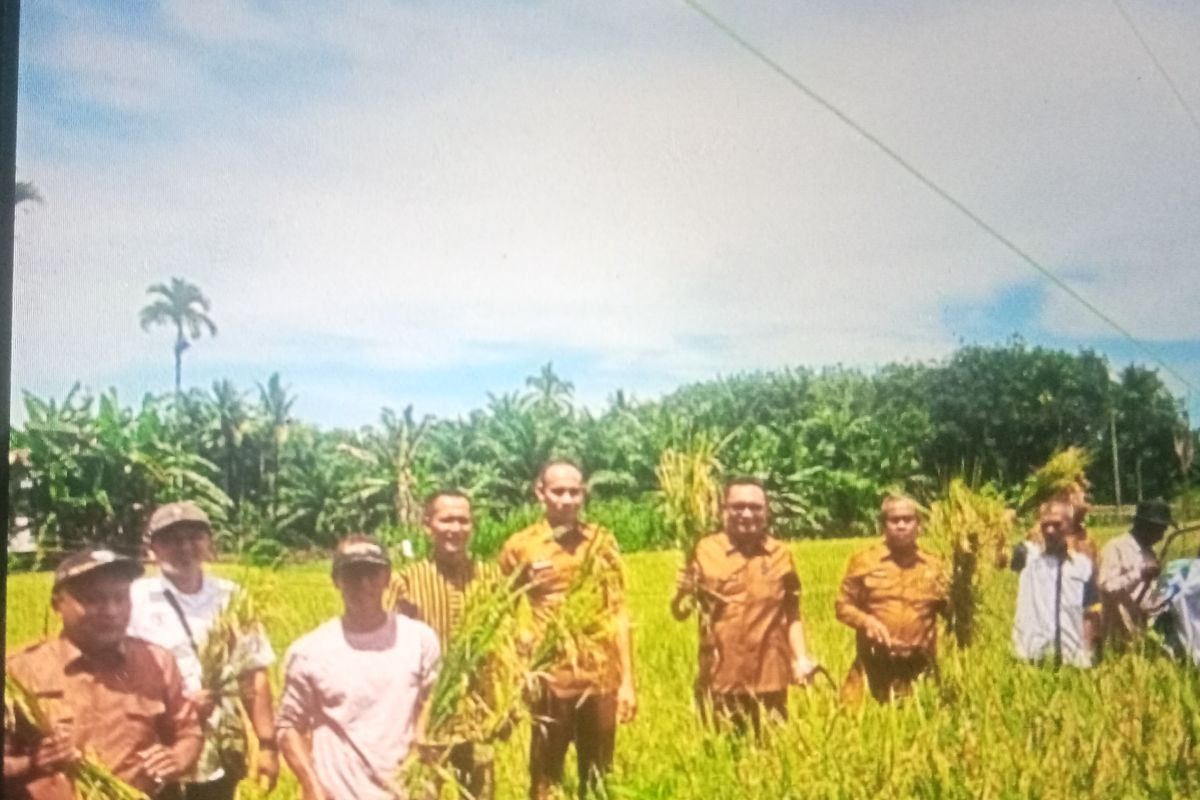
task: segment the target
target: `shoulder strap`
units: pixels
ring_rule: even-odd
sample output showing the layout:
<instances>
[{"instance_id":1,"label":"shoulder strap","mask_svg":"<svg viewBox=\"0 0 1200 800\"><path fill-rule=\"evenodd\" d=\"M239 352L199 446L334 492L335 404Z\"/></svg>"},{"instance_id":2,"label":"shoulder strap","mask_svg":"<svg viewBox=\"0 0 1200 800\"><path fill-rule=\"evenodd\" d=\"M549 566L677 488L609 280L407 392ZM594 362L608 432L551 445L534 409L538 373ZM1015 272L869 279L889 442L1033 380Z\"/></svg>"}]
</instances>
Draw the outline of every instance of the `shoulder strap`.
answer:
<instances>
[{"instance_id":1,"label":"shoulder strap","mask_svg":"<svg viewBox=\"0 0 1200 800\"><path fill-rule=\"evenodd\" d=\"M175 613L186 635L194 653L199 657L199 650L189 624L178 600L170 590L164 584L163 591L168 602Z\"/></svg>"}]
</instances>

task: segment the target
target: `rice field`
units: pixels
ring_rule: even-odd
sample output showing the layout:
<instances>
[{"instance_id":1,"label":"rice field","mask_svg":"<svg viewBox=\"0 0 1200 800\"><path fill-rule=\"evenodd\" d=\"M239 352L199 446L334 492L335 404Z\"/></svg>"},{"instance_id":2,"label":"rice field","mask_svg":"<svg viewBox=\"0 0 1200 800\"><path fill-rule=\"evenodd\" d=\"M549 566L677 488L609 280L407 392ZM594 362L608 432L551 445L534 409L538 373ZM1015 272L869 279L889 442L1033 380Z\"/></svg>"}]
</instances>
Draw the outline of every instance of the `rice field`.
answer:
<instances>
[{"instance_id":1,"label":"rice field","mask_svg":"<svg viewBox=\"0 0 1200 800\"><path fill-rule=\"evenodd\" d=\"M667 607L682 556L677 551L626 555L629 602L634 619L640 709L638 719L619 733L612 796L626 798L994 798L1200 798L1200 673L1149 653L1111 660L1092 671L1038 669L1016 663L1009 655L1008 640L1017 576L1000 572L987 584L974 647L961 653L943 636L940 682L926 681L910 700L893 708L867 704L851 712L838 707L835 688L825 684L791 694L791 722L776 729L761 748L734 736L710 732L700 725L690 703L695 669L696 629L694 622L677 623ZM853 658L853 634L834 619L832 602L849 554L869 540L800 541L792 546L804 586L803 611L811 650L840 682ZM328 576L328 563L288 567L272 577L278 593L270 635L280 657L291 640L339 611L339 600ZM6 639L9 648L41 636L55 618L46 612L50 578L46 574L9 576ZM528 733L523 730L497 749L499 798L525 796L524 756ZM287 768L273 797L288 800L300 796ZM220 566L216 570L235 579L247 573L241 567ZM1093 530L1103 541L1115 530ZM247 783L243 797L258 796Z\"/></svg>"}]
</instances>

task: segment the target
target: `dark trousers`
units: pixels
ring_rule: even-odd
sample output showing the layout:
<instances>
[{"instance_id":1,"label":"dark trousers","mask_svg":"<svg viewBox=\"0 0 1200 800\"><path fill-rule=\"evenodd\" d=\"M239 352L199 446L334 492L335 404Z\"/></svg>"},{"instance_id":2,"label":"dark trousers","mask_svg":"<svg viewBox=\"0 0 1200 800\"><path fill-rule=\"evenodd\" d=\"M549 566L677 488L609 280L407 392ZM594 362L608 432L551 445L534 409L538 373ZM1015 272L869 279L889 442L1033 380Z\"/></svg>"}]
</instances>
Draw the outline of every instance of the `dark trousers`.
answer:
<instances>
[{"instance_id":1,"label":"dark trousers","mask_svg":"<svg viewBox=\"0 0 1200 800\"><path fill-rule=\"evenodd\" d=\"M861 702L865 687L877 702L885 703L910 694L915 681L923 675L930 672L936 673L936 662L931 655L920 650L901 655L891 655L860 649L858 657L852 666L841 691L842 702L854 706Z\"/></svg>"},{"instance_id":2,"label":"dark trousers","mask_svg":"<svg viewBox=\"0 0 1200 800\"><path fill-rule=\"evenodd\" d=\"M617 703L615 694L593 695L582 697L557 697L545 689L541 697L532 705L533 723L530 752L530 799L537 800L550 797L551 787L562 780L566 754L571 742L575 744L579 781L579 797L584 798L599 785L612 766L617 722Z\"/></svg>"},{"instance_id":3,"label":"dark trousers","mask_svg":"<svg viewBox=\"0 0 1200 800\"><path fill-rule=\"evenodd\" d=\"M473 800L491 800L495 797L494 778L494 765L490 748L478 747L471 741L452 746L448 757L448 761L459 787L459 796Z\"/></svg>"},{"instance_id":4,"label":"dark trousers","mask_svg":"<svg viewBox=\"0 0 1200 800\"><path fill-rule=\"evenodd\" d=\"M704 719L719 728L728 726L740 734L744 734L751 729L758 740L762 734L762 723L764 716L786 722L788 715L786 689L777 691L757 693L697 693L697 700Z\"/></svg>"},{"instance_id":5,"label":"dark trousers","mask_svg":"<svg viewBox=\"0 0 1200 800\"><path fill-rule=\"evenodd\" d=\"M238 780L227 775L216 780L202 783L195 783L179 784L167 787L156 796L156 800L232 800L235 796Z\"/></svg>"}]
</instances>

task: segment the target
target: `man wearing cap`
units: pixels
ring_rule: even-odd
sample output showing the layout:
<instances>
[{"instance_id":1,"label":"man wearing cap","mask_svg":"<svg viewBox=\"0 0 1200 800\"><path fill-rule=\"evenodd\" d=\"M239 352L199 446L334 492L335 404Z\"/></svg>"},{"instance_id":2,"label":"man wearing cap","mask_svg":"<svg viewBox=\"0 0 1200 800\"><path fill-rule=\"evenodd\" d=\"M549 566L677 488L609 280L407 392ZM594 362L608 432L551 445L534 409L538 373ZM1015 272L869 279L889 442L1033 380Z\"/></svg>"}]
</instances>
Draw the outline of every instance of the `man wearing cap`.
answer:
<instances>
[{"instance_id":1,"label":"man wearing cap","mask_svg":"<svg viewBox=\"0 0 1200 800\"><path fill-rule=\"evenodd\" d=\"M4 741L4 796L16 800L74 800L74 790L64 771L77 762L85 749L93 754L121 780L152 796L182 778L193 766L201 750L201 732L194 704L185 696L181 674L169 651L126 634L130 613L130 582L143 571L135 560L101 549L78 552L65 559L56 571L52 593L52 606L62 619L62 634L21 650L8 658L6 670L37 697L57 733L44 737L24 720Z\"/></svg>"},{"instance_id":2,"label":"man wearing cap","mask_svg":"<svg viewBox=\"0 0 1200 800\"><path fill-rule=\"evenodd\" d=\"M852 557L841 585L835 607L837 619L856 631L856 659L842 688L842 699L852 704L862 699L864 683L876 701L883 702L908 694L915 679L936 669L937 616L947 609L948 583L944 562L916 544L921 525L917 504L910 498L892 495L883 500L879 518L884 540Z\"/></svg>"},{"instance_id":3,"label":"man wearing cap","mask_svg":"<svg viewBox=\"0 0 1200 800\"><path fill-rule=\"evenodd\" d=\"M1077 515L1072 504L1060 501L1049 501L1039 508L1039 525L1044 543L1042 548L1026 543L1026 556L1021 564L1012 640L1015 655L1021 660L1087 668L1093 666L1098 635L1099 602L1093 564L1088 557L1070 550L1068 540Z\"/></svg>"},{"instance_id":4,"label":"man wearing cap","mask_svg":"<svg viewBox=\"0 0 1200 800\"><path fill-rule=\"evenodd\" d=\"M429 497L424 506L424 524L432 546L432 558L407 565L396 575L389 590L389 597L395 597L396 611L428 624L436 632L443 654L462 622L470 588L482 580L486 584L501 578L496 564L477 563L470 558L469 547L473 526L471 503L465 494L456 490L441 490ZM477 800L489 800L494 794L492 747L485 743L467 742L454 747L449 754L449 762L456 773L460 786L468 796Z\"/></svg>"},{"instance_id":5,"label":"man wearing cap","mask_svg":"<svg viewBox=\"0 0 1200 800\"><path fill-rule=\"evenodd\" d=\"M766 491L756 478L738 477L727 480L722 499L723 531L701 538L678 586L671 608L677 619L684 619L691 610L684 601L694 597L700 612L699 675L695 686L702 714L711 709L719 723L730 722L738 731L750 727L758 736L763 712L786 720L788 685L810 683L818 665L808 657L800 610L801 585L790 550L769 533L769 509Z\"/></svg>"},{"instance_id":6,"label":"man wearing cap","mask_svg":"<svg viewBox=\"0 0 1200 800\"><path fill-rule=\"evenodd\" d=\"M565 661L549 668L532 705L533 725L529 758L530 796L534 800L551 797L554 785L561 782L567 750L573 742L576 750L580 798L597 789L612 766L617 723L633 720L637 706L633 672L630 624L625 605L619 554L613 534L602 527L580 520L586 494L581 468L570 462L556 459L542 467L534 490L546 513L543 520L510 536L500 554L500 566L505 575L520 575L532 610L535 639L562 606L582 565L589 564L598 571L605 613L615 635L599 648L602 652L589 654L591 663Z\"/></svg>"},{"instance_id":7,"label":"man wearing cap","mask_svg":"<svg viewBox=\"0 0 1200 800\"><path fill-rule=\"evenodd\" d=\"M234 582L206 574L202 566L211 551L211 526L207 514L194 503L184 501L161 506L153 513L147 526L148 547L162 570L160 575L144 577L134 582L131 590L133 609L129 633L169 650L178 662L189 696L196 703L205 732L205 744L195 768L184 785L185 800L232 800L245 769L244 753L237 747L223 753L217 745L221 738L244 736L236 697L215 695L201 686L200 651L211 628L239 588ZM274 732L272 697L267 670L276 658L262 629L239 636L226 669L237 681L241 700L250 718L257 740L257 774L273 788L279 768Z\"/></svg>"},{"instance_id":8,"label":"man wearing cap","mask_svg":"<svg viewBox=\"0 0 1200 800\"><path fill-rule=\"evenodd\" d=\"M356 533L340 541L333 560L333 580L342 597L344 613L293 642L285 658L285 678L277 724L281 751L300 782L303 800L392 800L398 796L394 784L397 771L417 737L420 712L436 678L440 650L436 634L427 625L384 608L384 595L391 577L390 557L379 543L370 537Z\"/></svg>"},{"instance_id":9,"label":"man wearing cap","mask_svg":"<svg viewBox=\"0 0 1200 800\"><path fill-rule=\"evenodd\" d=\"M1146 628L1153 610L1160 605L1162 597L1155 584L1162 570L1153 548L1163 537L1172 520L1170 506L1162 500L1150 500L1138 503L1130 531L1109 541L1101 551L1099 577L1102 606L1102 629L1105 644L1119 650L1138 638Z\"/></svg>"}]
</instances>

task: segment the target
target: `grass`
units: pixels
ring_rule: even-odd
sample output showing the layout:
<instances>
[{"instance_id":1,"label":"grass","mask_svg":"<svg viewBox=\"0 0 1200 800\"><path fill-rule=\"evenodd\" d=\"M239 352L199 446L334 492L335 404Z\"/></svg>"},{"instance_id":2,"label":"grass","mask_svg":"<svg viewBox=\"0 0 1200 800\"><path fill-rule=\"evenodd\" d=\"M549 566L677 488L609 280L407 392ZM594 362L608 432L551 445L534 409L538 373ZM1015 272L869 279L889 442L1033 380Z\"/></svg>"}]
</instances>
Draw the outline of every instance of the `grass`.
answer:
<instances>
[{"instance_id":1,"label":"grass","mask_svg":"<svg viewBox=\"0 0 1200 800\"><path fill-rule=\"evenodd\" d=\"M673 621L667 606L683 556L676 551L626 555L628 597L634 621L640 708L638 720L619 731L613 796L635 798L980 798L1176 798L1200 796L1200 674L1153 655L1133 655L1109 661L1091 671L1038 669L1018 664L1010 657L1008 642L1017 576L998 571L984 588L976 620L975 646L960 655L944 637L940 684L926 682L909 702L895 708L867 704L852 713L838 709L834 692L824 686L791 695L791 721L759 749L734 737L710 733L699 724L690 706L696 654L696 626ZM803 612L813 653L841 680L853 657L853 634L832 615L836 588L850 554L868 542L862 539L796 542L794 552L803 584ZM280 658L288 643L340 610L326 562L289 567L275 576L280 595L270 636ZM10 575L6 639L9 647L41 636L49 585L48 574ZM527 726L498 748L497 774L500 798L522 797L524 793ZM286 771L273 798L298 798L296 782ZM1116 528L1093 528L1101 542L1120 531Z\"/></svg>"}]
</instances>

